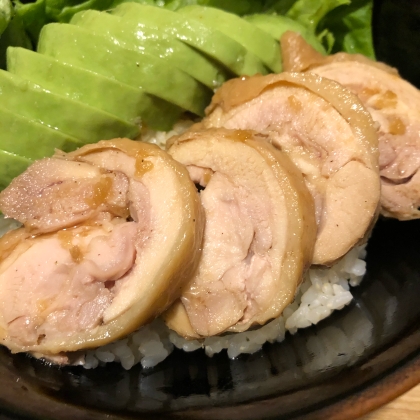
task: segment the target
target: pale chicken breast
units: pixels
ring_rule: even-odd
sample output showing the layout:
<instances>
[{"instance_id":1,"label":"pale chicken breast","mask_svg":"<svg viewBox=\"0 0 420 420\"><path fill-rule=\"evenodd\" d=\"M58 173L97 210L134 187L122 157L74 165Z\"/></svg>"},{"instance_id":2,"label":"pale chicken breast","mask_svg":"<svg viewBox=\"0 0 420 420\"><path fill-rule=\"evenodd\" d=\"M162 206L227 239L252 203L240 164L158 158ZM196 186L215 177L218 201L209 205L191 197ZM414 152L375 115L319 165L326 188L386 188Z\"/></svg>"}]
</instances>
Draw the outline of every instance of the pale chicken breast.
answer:
<instances>
[{"instance_id":1,"label":"pale chicken breast","mask_svg":"<svg viewBox=\"0 0 420 420\"><path fill-rule=\"evenodd\" d=\"M224 127L230 129L252 129L264 134L268 142L285 152L302 173L315 202L318 231L312 264L331 265L357 244L363 242L377 217L380 192L380 185L378 173L378 143L373 121L356 96L333 81L311 74L283 73L278 75L256 76L230 80L218 90L206 111L207 115L200 127Z\"/></svg>"},{"instance_id":2,"label":"pale chicken breast","mask_svg":"<svg viewBox=\"0 0 420 420\"><path fill-rule=\"evenodd\" d=\"M121 172L108 172L100 168L87 163L55 158L47 158L35 162L20 176L14 179L6 190L0 192L0 207L5 215L20 221L35 234L50 232L79 224L96 216L101 212L109 212L116 216L128 217L127 198L129 181L127 176Z\"/></svg>"},{"instance_id":3,"label":"pale chicken breast","mask_svg":"<svg viewBox=\"0 0 420 420\"><path fill-rule=\"evenodd\" d=\"M206 218L202 256L196 274L183 292L180 300L163 316L169 327L186 337L200 337L216 335L228 331L244 331L255 325L260 325L280 315L283 310L293 299L304 272L311 262L316 230L313 200L306 187L301 174L284 154L277 150L255 133L248 131L210 129L197 132L189 132L171 139L170 154L186 166L192 179L201 191L200 195Z\"/></svg>"},{"instance_id":4,"label":"pale chicken breast","mask_svg":"<svg viewBox=\"0 0 420 420\"><path fill-rule=\"evenodd\" d=\"M396 70L385 65L356 54L352 55L341 53L328 57L321 56L297 34L288 33L282 41L283 54L286 58L286 67L292 71L309 71L339 82L358 96L378 126L380 160L380 174L382 183L381 210L383 215L397 218L401 220L420 218L420 91L412 85L398 76Z\"/></svg>"},{"instance_id":5,"label":"pale chicken breast","mask_svg":"<svg viewBox=\"0 0 420 420\"><path fill-rule=\"evenodd\" d=\"M156 146L124 139L117 139L86 146L72 153L59 155L39 162L15 180L2 194L2 201L8 204L8 214L21 216L21 221L37 229L38 235L26 227L7 233L0 241L0 341L14 352L29 351L55 360L61 353L99 346L122 337L155 318L179 297L183 284L192 274L197 266L204 225L202 211L197 192L185 168ZM34 210L22 203L26 199L34 201L37 196L30 187L34 186L47 203L38 202L38 208ZM74 191L67 186L74 180L76 187ZM43 221L49 228L43 230Z\"/></svg>"}]
</instances>

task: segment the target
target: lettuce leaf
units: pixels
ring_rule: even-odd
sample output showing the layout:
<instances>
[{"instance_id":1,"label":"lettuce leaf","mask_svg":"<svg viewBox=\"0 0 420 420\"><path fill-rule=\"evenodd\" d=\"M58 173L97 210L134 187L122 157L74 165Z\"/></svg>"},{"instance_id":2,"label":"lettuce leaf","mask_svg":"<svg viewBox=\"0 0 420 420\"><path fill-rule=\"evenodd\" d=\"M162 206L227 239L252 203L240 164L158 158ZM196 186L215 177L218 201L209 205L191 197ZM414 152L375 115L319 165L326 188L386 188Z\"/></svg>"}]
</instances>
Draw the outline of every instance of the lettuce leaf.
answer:
<instances>
[{"instance_id":1,"label":"lettuce leaf","mask_svg":"<svg viewBox=\"0 0 420 420\"><path fill-rule=\"evenodd\" d=\"M375 60L375 55L374 51L371 25L372 15L372 0L354 0L348 5L339 7L327 14L323 20L319 23L319 28L324 29L326 28L334 34L335 40L332 50L332 52L344 51L350 53L360 53Z\"/></svg>"},{"instance_id":2,"label":"lettuce leaf","mask_svg":"<svg viewBox=\"0 0 420 420\"><path fill-rule=\"evenodd\" d=\"M329 53L344 51L350 53L361 53L371 58L375 58L374 53L371 28L372 6L373 0L324 0L320 1L308 0L266 0L263 10L264 13L272 13L284 15L293 19L301 23L306 27L313 31Z\"/></svg>"},{"instance_id":3,"label":"lettuce leaf","mask_svg":"<svg viewBox=\"0 0 420 420\"><path fill-rule=\"evenodd\" d=\"M46 14L46 0L37 0L36 2L28 3L23 3L19 1L14 1L16 15L20 17L24 27L34 46L37 44L38 37L41 29L44 25L52 21Z\"/></svg>"},{"instance_id":4,"label":"lettuce leaf","mask_svg":"<svg viewBox=\"0 0 420 420\"><path fill-rule=\"evenodd\" d=\"M0 0L0 37L3 32L4 32L8 25L13 15L13 6L10 0Z\"/></svg>"},{"instance_id":5,"label":"lettuce leaf","mask_svg":"<svg viewBox=\"0 0 420 420\"><path fill-rule=\"evenodd\" d=\"M87 9L106 10L127 1L132 1L149 4L176 10L187 5L194 4L219 8L242 16L260 13L282 15L290 18L302 24L318 38L328 52L345 51L351 53L361 53L374 59L374 54L371 29L372 0L219 0L78 0L37 0L33 2L23 4L19 1L14 1L17 13L21 19L35 46L41 27L48 22L68 22L75 13Z\"/></svg>"},{"instance_id":6,"label":"lettuce leaf","mask_svg":"<svg viewBox=\"0 0 420 420\"><path fill-rule=\"evenodd\" d=\"M185 6L190 5L198 5L218 8L238 15L252 14L261 12L264 6L265 1L245 0L155 0L155 4L172 10L176 10Z\"/></svg>"},{"instance_id":7,"label":"lettuce leaf","mask_svg":"<svg viewBox=\"0 0 420 420\"><path fill-rule=\"evenodd\" d=\"M316 32L319 22L331 11L342 5L350 3L350 0L326 0L322 1L302 0L297 0L285 15L299 22Z\"/></svg>"},{"instance_id":8,"label":"lettuce leaf","mask_svg":"<svg viewBox=\"0 0 420 420\"><path fill-rule=\"evenodd\" d=\"M14 46L32 49L32 44L27 34L24 23L13 7L12 3L8 0L0 0L0 69L6 69L6 51L9 46Z\"/></svg>"}]
</instances>

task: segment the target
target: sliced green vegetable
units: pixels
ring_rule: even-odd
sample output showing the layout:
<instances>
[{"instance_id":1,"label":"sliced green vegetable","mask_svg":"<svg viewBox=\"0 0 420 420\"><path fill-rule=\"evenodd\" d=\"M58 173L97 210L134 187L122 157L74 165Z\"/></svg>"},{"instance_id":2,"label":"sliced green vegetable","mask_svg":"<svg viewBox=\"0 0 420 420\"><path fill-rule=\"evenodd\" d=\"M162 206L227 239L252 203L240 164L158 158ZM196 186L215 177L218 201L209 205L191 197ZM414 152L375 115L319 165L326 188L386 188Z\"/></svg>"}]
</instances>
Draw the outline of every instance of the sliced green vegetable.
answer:
<instances>
[{"instance_id":1,"label":"sliced green vegetable","mask_svg":"<svg viewBox=\"0 0 420 420\"><path fill-rule=\"evenodd\" d=\"M145 27L161 31L168 36L172 36L177 38L215 60L221 63L237 75L252 75L258 73L266 74L267 70L262 62L253 54L249 52L241 45L228 36L201 23L194 19L188 19L184 15L157 7L138 4L136 3L125 3L112 10L112 13L123 18L128 21L136 22L139 30Z\"/></svg>"},{"instance_id":2,"label":"sliced green vegetable","mask_svg":"<svg viewBox=\"0 0 420 420\"><path fill-rule=\"evenodd\" d=\"M50 57L22 48L9 48L7 52L8 71L39 85L52 92L69 98L109 113L121 119L137 124L141 123L158 130L169 130L179 118L182 111L180 108L160 99L118 81L84 69L60 62Z\"/></svg>"},{"instance_id":3,"label":"sliced green vegetable","mask_svg":"<svg viewBox=\"0 0 420 420\"><path fill-rule=\"evenodd\" d=\"M30 159L40 159L54 154L56 148L68 152L74 150L82 145L78 140L61 132L22 116L0 107L0 125L1 129L0 146L0 150L19 155L22 157Z\"/></svg>"},{"instance_id":4,"label":"sliced green vegetable","mask_svg":"<svg viewBox=\"0 0 420 420\"><path fill-rule=\"evenodd\" d=\"M172 10L176 10L189 5L196 5L212 7L224 10L228 12L240 15L255 13L260 12L264 6L265 1L245 0L154 0L154 5L163 7ZM120 3L125 1L120 1Z\"/></svg>"},{"instance_id":5,"label":"sliced green vegetable","mask_svg":"<svg viewBox=\"0 0 420 420\"><path fill-rule=\"evenodd\" d=\"M211 98L212 91L177 68L170 68L161 60L145 52L140 53L123 48L102 36L95 35L79 27L67 24L51 24L44 27L41 33L38 48L39 52L55 58L66 63L87 69L127 84L134 87L143 89L147 92L198 115L202 115Z\"/></svg>"},{"instance_id":6,"label":"sliced green vegetable","mask_svg":"<svg viewBox=\"0 0 420 420\"><path fill-rule=\"evenodd\" d=\"M76 14L73 18L70 23L83 28L97 35L102 35L123 47L141 53L145 51L164 61L168 67L175 67L183 71L208 87L213 89L219 86L228 79L229 75L224 68L206 57L199 52L175 38L162 36L162 32L148 28L144 28L140 32L136 25L115 15L103 12L89 10Z\"/></svg>"},{"instance_id":7,"label":"sliced green vegetable","mask_svg":"<svg viewBox=\"0 0 420 420\"><path fill-rule=\"evenodd\" d=\"M257 26L253 25L236 15L214 8L192 5L180 9L178 13L198 20L202 23L210 27L218 30L236 41L256 56L273 72L280 72L282 69L278 40L275 40L264 31Z\"/></svg>"},{"instance_id":8,"label":"sliced green vegetable","mask_svg":"<svg viewBox=\"0 0 420 420\"><path fill-rule=\"evenodd\" d=\"M105 10L112 7L113 0L94 0L84 1L54 0L46 0L46 14L50 17L52 21L68 23L71 19L73 15L81 11L90 9L101 10Z\"/></svg>"},{"instance_id":9,"label":"sliced green vegetable","mask_svg":"<svg viewBox=\"0 0 420 420\"><path fill-rule=\"evenodd\" d=\"M300 33L304 39L318 51L324 54L326 54L325 48L311 30L305 28L302 24L284 16L278 15L270 15L256 14L243 17L247 20L247 21L257 26L271 35L275 39L279 41L284 32L289 30Z\"/></svg>"},{"instance_id":10,"label":"sliced green vegetable","mask_svg":"<svg viewBox=\"0 0 420 420\"><path fill-rule=\"evenodd\" d=\"M174 11L190 5L198 5L216 8L242 16L248 14L285 15L299 22L320 39L329 51L335 51L343 49L346 51L363 53L369 56L373 56L373 50L371 40L371 23L369 17L372 6L372 0L324 0L320 1L306 0L261 0L257 1L249 0L130 0L38 0L28 3L14 0L15 10L22 20L25 28L35 46L37 41L39 33L43 25L50 22L69 22L73 15L81 11L90 9L99 10L108 10L124 3L138 3Z\"/></svg>"},{"instance_id":11,"label":"sliced green vegetable","mask_svg":"<svg viewBox=\"0 0 420 420\"><path fill-rule=\"evenodd\" d=\"M124 137L135 138L139 132L139 128L135 125L119 119L112 115L86 105L52 93L31 82L9 72L0 70L0 103L6 104L9 111L33 120L78 139L76 146L86 143L92 143L104 139L109 139L117 137Z\"/></svg>"},{"instance_id":12,"label":"sliced green vegetable","mask_svg":"<svg viewBox=\"0 0 420 420\"><path fill-rule=\"evenodd\" d=\"M67 23L77 13L84 10L92 9L101 11L113 8L123 3L132 2L165 8L169 10L177 10L185 6L193 4L218 8L239 15L261 12L264 5L265 1L241 0L90 0L86 1L58 0L47 0L47 10L48 14L54 21Z\"/></svg>"},{"instance_id":13,"label":"sliced green vegetable","mask_svg":"<svg viewBox=\"0 0 420 420\"><path fill-rule=\"evenodd\" d=\"M0 149L0 190L6 188L13 179L21 173L26 170L29 165L32 164L32 160ZM0 126L1 130L4 127Z\"/></svg>"},{"instance_id":14,"label":"sliced green vegetable","mask_svg":"<svg viewBox=\"0 0 420 420\"><path fill-rule=\"evenodd\" d=\"M55 22L68 23L74 15L80 12L88 10L96 10L100 11L107 10L114 8L120 4L127 2L134 2L142 4L146 4L156 6L164 6L160 0L89 0L85 1L71 0L46 0L46 14Z\"/></svg>"}]
</instances>

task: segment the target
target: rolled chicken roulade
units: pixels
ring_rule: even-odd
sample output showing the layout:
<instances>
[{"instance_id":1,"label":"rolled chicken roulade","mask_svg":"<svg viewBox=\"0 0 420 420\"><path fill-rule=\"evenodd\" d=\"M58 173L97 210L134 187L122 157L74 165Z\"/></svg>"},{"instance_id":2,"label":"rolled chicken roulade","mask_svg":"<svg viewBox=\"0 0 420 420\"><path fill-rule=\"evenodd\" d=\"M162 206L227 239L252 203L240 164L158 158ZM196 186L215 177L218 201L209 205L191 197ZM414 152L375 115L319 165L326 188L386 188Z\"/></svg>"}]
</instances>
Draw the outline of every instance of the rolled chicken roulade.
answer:
<instances>
[{"instance_id":1,"label":"rolled chicken roulade","mask_svg":"<svg viewBox=\"0 0 420 420\"><path fill-rule=\"evenodd\" d=\"M340 53L325 57L316 52L299 34L289 32L282 37L282 49L286 67L291 71L308 71L336 81L356 94L378 125L379 151L379 163L382 189L381 200L381 214L403 220L420 218L420 90L401 78L396 70L382 63L373 61L359 54Z\"/></svg>"},{"instance_id":2,"label":"rolled chicken roulade","mask_svg":"<svg viewBox=\"0 0 420 420\"><path fill-rule=\"evenodd\" d=\"M356 245L365 241L368 233L376 220L379 208L380 186L378 171L378 141L372 118L355 95L335 82L312 74L283 73L275 75L244 77L228 81L218 90L206 112L207 116L201 123L201 127L224 127L230 129L252 129L264 134L267 140L277 148L285 152L302 173L315 202L318 230L312 264L331 265Z\"/></svg>"},{"instance_id":3,"label":"rolled chicken roulade","mask_svg":"<svg viewBox=\"0 0 420 420\"><path fill-rule=\"evenodd\" d=\"M0 207L6 216L13 217L24 223L24 227L6 234L0 241L0 341L14 352L29 351L52 359L61 353L100 346L126 335L157 316L179 297L183 283L194 273L198 260L204 224L202 211L197 192L185 168L156 146L124 139L117 139L86 146L69 154L59 153L54 157L38 161L15 180L0 195Z\"/></svg>"},{"instance_id":4,"label":"rolled chicken roulade","mask_svg":"<svg viewBox=\"0 0 420 420\"><path fill-rule=\"evenodd\" d=\"M183 292L181 298L164 316L168 326L188 338L216 335L228 331L243 331L279 316L285 307L293 300L305 270L310 265L316 232L316 227L313 200L304 183L302 175L285 155L273 147L259 134L250 131L210 129L199 132L188 132L178 137L172 138L169 153L177 160L186 166L192 179L201 191L200 195L206 219L202 256L196 274Z\"/></svg>"}]
</instances>

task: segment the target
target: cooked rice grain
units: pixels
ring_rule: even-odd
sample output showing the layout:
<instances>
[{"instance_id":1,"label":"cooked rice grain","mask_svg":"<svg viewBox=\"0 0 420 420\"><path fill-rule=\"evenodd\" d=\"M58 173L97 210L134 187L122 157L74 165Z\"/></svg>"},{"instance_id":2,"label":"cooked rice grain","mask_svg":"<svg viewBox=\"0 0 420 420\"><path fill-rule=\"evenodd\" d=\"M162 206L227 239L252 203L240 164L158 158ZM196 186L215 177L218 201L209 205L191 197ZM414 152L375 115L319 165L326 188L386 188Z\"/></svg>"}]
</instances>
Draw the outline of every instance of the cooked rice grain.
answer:
<instances>
[{"instance_id":1,"label":"cooked rice grain","mask_svg":"<svg viewBox=\"0 0 420 420\"><path fill-rule=\"evenodd\" d=\"M342 260L330 268L318 268L309 270L299 290L293 303L288 306L280 317L257 329L240 333L231 333L220 336L207 338L201 342L194 340L186 340L167 328L159 318L146 326L141 328L126 338L94 350L86 352L84 367L88 369L111 362L120 362L124 369L129 369L134 365L140 362L144 368L152 367L165 359L172 351L174 346L187 352L203 348L209 357L226 349L229 358L234 358L243 353L253 353L260 350L263 344L283 341L287 330L293 334L299 329L315 324L327 317L335 310L341 309L352 301L350 286L357 286L361 281L366 270L365 255L365 246L353 248ZM326 331L328 337L331 331Z\"/></svg>"}]
</instances>

